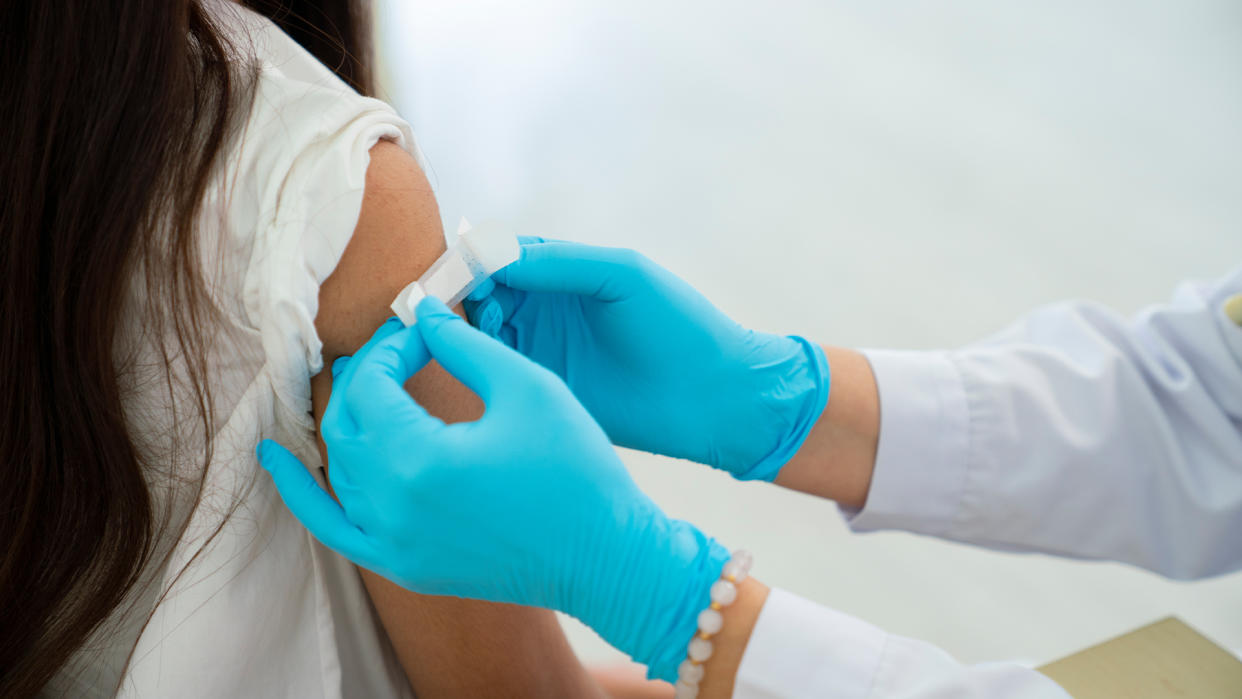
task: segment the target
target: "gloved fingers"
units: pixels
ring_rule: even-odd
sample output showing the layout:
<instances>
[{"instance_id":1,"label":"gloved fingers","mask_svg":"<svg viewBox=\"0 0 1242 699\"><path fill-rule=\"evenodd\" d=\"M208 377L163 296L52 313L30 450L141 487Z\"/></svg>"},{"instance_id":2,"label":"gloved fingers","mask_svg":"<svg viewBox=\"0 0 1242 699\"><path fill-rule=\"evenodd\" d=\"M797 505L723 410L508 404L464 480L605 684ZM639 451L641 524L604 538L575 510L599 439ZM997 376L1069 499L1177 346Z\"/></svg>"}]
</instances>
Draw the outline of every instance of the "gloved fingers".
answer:
<instances>
[{"instance_id":1,"label":"gloved fingers","mask_svg":"<svg viewBox=\"0 0 1242 699\"><path fill-rule=\"evenodd\" d=\"M485 299L491 295L496 285L494 279L490 277L482 282L466 297L465 301L479 302ZM550 240L534 236L517 236L519 246L531 245L541 243L548 242Z\"/></svg>"},{"instance_id":2,"label":"gloved fingers","mask_svg":"<svg viewBox=\"0 0 1242 699\"><path fill-rule=\"evenodd\" d=\"M271 440L262 440L256 452L261 465L269 472L286 506L318 540L356 563L367 567L371 560L371 545L366 535L351 522L344 511L330 495L321 488L299 459L282 446Z\"/></svg>"},{"instance_id":3,"label":"gloved fingers","mask_svg":"<svg viewBox=\"0 0 1242 699\"><path fill-rule=\"evenodd\" d=\"M525 292L503 285L497 284L494 292L491 297L498 307L502 322L507 322L521 304L525 297Z\"/></svg>"},{"instance_id":4,"label":"gloved fingers","mask_svg":"<svg viewBox=\"0 0 1242 699\"><path fill-rule=\"evenodd\" d=\"M396 317L389 319L377 329L364 345L352 357L341 357L334 361L332 368L333 384L329 399L320 428L326 442L355 433L357 428L344 404L344 393L340 388L349 383L358 364L357 360L365 356L377 344L405 327Z\"/></svg>"},{"instance_id":5,"label":"gloved fingers","mask_svg":"<svg viewBox=\"0 0 1242 699\"><path fill-rule=\"evenodd\" d=\"M345 406L362 432L386 432L391 430L424 431L443 426L443 422L433 417L406 392L404 385L407 380L429 363L431 356L420 332L415 328L422 323L421 317L419 323L387 336L369 349L364 356L355 357L350 363L357 366L342 385Z\"/></svg>"},{"instance_id":6,"label":"gloved fingers","mask_svg":"<svg viewBox=\"0 0 1242 699\"><path fill-rule=\"evenodd\" d=\"M482 332L494 337L497 335L504 320L502 308L493 295L489 295L479 300L464 299L462 304L468 321ZM493 283L493 288L497 288Z\"/></svg>"},{"instance_id":7,"label":"gloved fingers","mask_svg":"<svg viewBox=\"0 0 1242 699\"><path fill-rule=\"evenodd\" d=\"M415 326L421 334L431 355L450 373L478 395L489 406L509 378L529 370L532 365L529 361L493 338L473 328L433 296L421 300L416 310L419 321Z\"/></svg>"},{"instance_id":8,"label":"gloved fingers","mask_svg":"<svg viewBox=\"0 0 1242 699\"><path fill-rule=\"evenodd\" d=\"M501 326L512 314L515 303L514 296L515 290L497 283L494 276L485 280L463 300L463 307L468 321L481 331L493 337L499 337ZM519 244L524 246L547 242L544 238L529 236L518 236Z\"/></svg>"},{"instance_id":9,"label":"gloved fingers","mask_svg":"<svg viewBox=\"0 0 1242 699\"><path fill-rule=\"evenodd\" d=\"M319 428L320 433L326 444L356 433L356 426L343 405L343 392L336 390L341 385L341 377L351 360L351 356L341 356L333 361L331 368L333 382L327 406Z\"/></svg>"},{"instance_id":10,"label":"gloved fingers","mask_svg":"<svg viewBox=\"0 0 1242 699\"><path fill-rule=\"evenodd\" d=\"M522 303L527 293L499 284L495 284L492 293L487 297L478 301L466 300L463 304L467 317L471 324L485 334L501 340L511 347L514 346L511 340L512 334L503 331L516 310Z\"/></svg>"},{"instance_id":11,"label":"gloved fingers","mask_svg":"<svg viewBox=\"0 0 1242 699\"><path fill-rule=\"evenodd\" d=\"M516 329L511 325L505 324L500 327L498 334L496 335L497 339L513 349L518 350L517 341L517 334Z\"/></svg>"},{"instance_id":12,"label":"gloved fingers","mask_svg":"<svg viewBox=\"0 0 1242 699\"><path fill-rule=\"evenodd\" d=\"M471 292L466 296L465 301L480 301L490 296L495 286L493 279L489 277L482 282Z\"/></svg>"},{"instance_id":13,"label":"gloved fingers","mask_svg":"<svg viewBox=\"0 0 1242 699\"><path fill-rule=\"evenodd\" d=\"M636 252L624 249L598 247L566 242L546 242L522 245L520 258L492 276L499 283L519 290L564 293L590 296L602 301L614 301L624 296L628 273L635 271L637 266L644 258Z\"/></svg>"}]
</instances>

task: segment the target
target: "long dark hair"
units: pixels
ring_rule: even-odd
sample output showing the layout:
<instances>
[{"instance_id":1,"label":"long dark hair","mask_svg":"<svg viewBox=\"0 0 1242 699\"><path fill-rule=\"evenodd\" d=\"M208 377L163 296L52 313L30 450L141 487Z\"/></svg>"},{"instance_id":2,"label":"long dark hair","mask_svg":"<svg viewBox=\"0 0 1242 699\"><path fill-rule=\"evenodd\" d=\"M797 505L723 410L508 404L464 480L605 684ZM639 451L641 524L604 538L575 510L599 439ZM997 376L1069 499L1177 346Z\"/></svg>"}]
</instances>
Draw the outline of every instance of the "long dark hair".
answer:
<instances>
[{"instance_id":1,"label":"long dark hair","mask_svg":"<svg viewBox=\"0 0 1242 699\"><path fill-rule=\"evenodd\" d=\"M161 349L186 360L199 420L211 424L202 339L213 316L200 277L194 222L239 105L237 76L227 41L198 0L61 0L60 2L0 2L0 134L0 289L0 537L0 697L36 695L124 599L150 561L163 521L154 514L148 479L151 469L126 427L124 357L116 347L127 295L135 277L169 309L175 346ZM248 3L269 16L355 87L369 93L367 16L347 0L308 2L255 1Z\"/></svg>"}]
</instances>

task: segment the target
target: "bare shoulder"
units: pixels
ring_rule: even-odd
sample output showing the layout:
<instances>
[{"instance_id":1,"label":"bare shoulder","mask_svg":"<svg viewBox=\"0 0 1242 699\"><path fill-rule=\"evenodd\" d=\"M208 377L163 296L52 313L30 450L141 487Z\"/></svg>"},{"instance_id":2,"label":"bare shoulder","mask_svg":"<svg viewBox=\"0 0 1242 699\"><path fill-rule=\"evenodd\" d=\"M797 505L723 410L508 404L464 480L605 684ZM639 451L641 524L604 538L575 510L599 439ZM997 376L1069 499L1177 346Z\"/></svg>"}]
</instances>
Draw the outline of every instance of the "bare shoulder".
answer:
<instances>
[{"instance_id":1,"label":"bare shoulder","mask_svg":"<svg viewBox=\"0 0 1242 699\"><path fill-rule=\"evenodd\" d=\"M316 325L324 344L324 358L328 362L359 347L391 313L389 305L400 289L419 276L446 248L434 194L424 174L412 156L394 142L380 141L371 150L363 203L355 231L337 267L321 287Z\"/></svg>"}]
</instances>

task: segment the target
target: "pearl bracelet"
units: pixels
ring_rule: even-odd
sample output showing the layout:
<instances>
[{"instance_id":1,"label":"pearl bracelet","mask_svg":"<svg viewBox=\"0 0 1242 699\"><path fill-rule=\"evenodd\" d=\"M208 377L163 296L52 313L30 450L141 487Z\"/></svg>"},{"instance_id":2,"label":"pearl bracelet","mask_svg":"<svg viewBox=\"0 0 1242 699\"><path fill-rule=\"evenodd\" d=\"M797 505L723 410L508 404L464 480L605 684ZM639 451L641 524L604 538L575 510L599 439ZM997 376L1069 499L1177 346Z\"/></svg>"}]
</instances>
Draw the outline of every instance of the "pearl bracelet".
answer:
<instances>
[{"instance_id":1,"label":"pearl bracelet","mask_svg":"<svg viewBox=\"0 0 1242 699\"><path fill-rule=\"evenodd\" d=\"M698 614L698 631L689 643L686 659L678 666L678 680L675 685L675 699L696 699L704 672L703 663L711 657L714 649L710 639L722 629L724 620L720 610L735 602L738 592L736 586L747 578L753 563L753 556L749 551L739 550L734 552L722 570L720 579L713 583L710 589L710 606Z\"/></svg>"}]
</instances>

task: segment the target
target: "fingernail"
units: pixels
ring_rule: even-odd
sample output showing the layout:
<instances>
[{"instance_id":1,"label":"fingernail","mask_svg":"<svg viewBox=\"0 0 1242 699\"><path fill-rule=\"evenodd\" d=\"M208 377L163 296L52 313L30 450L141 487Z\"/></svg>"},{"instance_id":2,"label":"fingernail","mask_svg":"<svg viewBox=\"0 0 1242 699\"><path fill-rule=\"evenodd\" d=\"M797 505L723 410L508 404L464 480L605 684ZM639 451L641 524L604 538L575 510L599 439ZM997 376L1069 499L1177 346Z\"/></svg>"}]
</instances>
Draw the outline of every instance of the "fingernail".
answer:
<instances>
[{"instance_id":1,"label":"fingernail","mask_svg":"<svg viewBox=\"0 0 1242 699\"><path fill-rule=\"evenodd\" d=\"M348 355L338 357L333 363L331 368L333 379L337 379L344 370L346 365L350 358Z\"/></svg>"}]
</instances>

